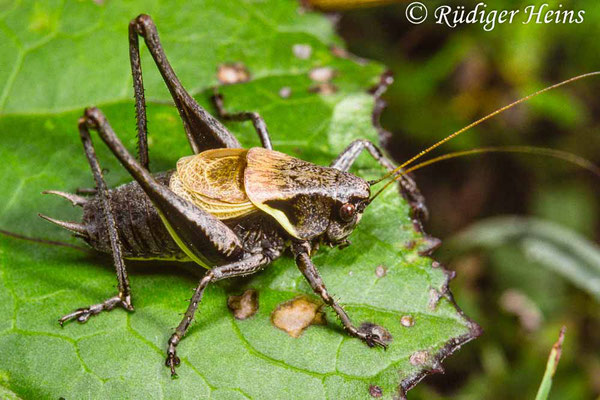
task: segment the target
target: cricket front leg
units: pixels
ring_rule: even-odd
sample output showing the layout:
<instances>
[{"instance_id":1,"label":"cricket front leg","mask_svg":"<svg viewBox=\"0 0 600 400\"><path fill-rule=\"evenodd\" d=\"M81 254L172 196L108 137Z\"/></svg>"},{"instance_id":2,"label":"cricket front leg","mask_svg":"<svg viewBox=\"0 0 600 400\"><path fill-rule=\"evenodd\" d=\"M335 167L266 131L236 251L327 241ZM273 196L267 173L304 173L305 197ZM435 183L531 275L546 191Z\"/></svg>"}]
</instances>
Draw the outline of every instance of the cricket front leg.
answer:
<instances>
[{"instance_id":1,"label":"cricket front leg","mask_svg":"<svg viewBox=\"0 0 600 400\"><path fill-rule=\"evenodd\" d=\"M206 274L200 281L193 294L183 318L170 338L168 342L167 358L165 364L170 368L172 377L176 377L176 372L175 368L180 364L180 359L177 355L176 350L177 346L186 333L193 319L202 298L205 288L212 282L237 276L243 276L253 274L262 268L272 260L262 254L256 254L246 257L239 261L211 269Z\"/></svg>"},{"instance_id":2,"label":"cricket front leg","mask_svg":"<svg viewBox=\"0 0 600 400\"><path fill-rule=\"evenodd\" d=\"M82 118L79 122L79 130L84 149L96 183L96 194L100 197L102 210L106 222L118 283L118 293L104 301L75 311L60 318L59 322L62 326L64 322L74 319L81 323L86 322L91 316L96 315L103 311L108 311L118 306L122 307L129 311L134 311L131 301L131 292L127 273L122 254L122 248L116 226L108 189L103 177L102 170L99 164L90 135L86 119Z\"/></svg>"},{"instance_id":3,"label":"cricket front leg","mask_svg":"<svg viewBox=\"0 0 600 400\"><path fill-rule=\"evenodd\" d=\"M371 324L365 324L366 329L358 328L354 326L345 310L329 294L319 274L310 257L310 246L304 242L292 245L292 250L295 256L296 264L316 294L320 296L325 304L329 305L337 314L344 328L349 334L362 340L370 347L378 345L387 349L387 344L378 332L371 330Z\"/></svg>"},{"instance_id":4,"label":"cricket front leg","mask_svg":"<svg viewBox=\"0 0 600 400\"><path fill-rule=\"evenodd\" d=\"M396 167L393 162L386 158L378 147L370 141L363 139L357 139L348 145L336 158L329 166L342 171L348 171L361 153L365 150L382 166L389 171L393 171ZM423 195L420 192L413 179L407 175L402 175L399 179L402 191L418 214L426 220L428 217L428 212ZM399 174L405 171L398 171Z\"/></svg>"}]
</instances>

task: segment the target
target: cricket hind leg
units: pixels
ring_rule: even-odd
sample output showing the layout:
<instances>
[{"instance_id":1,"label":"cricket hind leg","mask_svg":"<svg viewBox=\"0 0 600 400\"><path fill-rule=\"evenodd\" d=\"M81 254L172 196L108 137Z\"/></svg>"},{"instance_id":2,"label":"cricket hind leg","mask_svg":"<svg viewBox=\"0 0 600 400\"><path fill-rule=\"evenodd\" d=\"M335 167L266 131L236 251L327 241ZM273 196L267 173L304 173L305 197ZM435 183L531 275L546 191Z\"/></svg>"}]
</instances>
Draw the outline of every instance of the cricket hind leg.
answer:
<instances>
[{"instance_id":1,"label":"cricket hind leg","mask_svg":"<svg viewBox=\"0 0 600 400\"><path fill-rule=\"evenodd\" d=\"M342 151L330 165L330 167L347 172L361 153L365 150L381 165L389 171L393 171L396 167L393 162L386 158L378 147L370 141L363 139L356 139ZM407 175L403 175L399 180L403 192L417 214L422 218L427 219L429 214L428 210L425 204L425 200L413 179Z\"/></svg>"},{"instance_id":2,"label":"cricket hind leg","mask_svg":"<svg viewBox=\"0 0 600 400\"><path fill-rule=\"evenodd\" d=\"M85 308L81 308L60 318L59 322L62 326L64 322L74 319L81 323L85 322L92 316L104 311L109 311L119 305L129 311L134 311L131 301L131 291L127 273L122 253L122 246L119 238L108 189L103 177L102 171L99 164L90 135L88 127L88 122L86 118L79 119L79 131L86 156L90 165L97 188L96 195L100 197L101 209L105 219L110 241L111 250L116 271L118 283L118 293L111 297L101 303L95 304Z\"/></svg>"},{"instance_id":3,"label":"cricket hind leg","mask_svg":"<svg viewBox=\"0 0 600 400\"><path fill-rule=\"evenodd\" d=\"M221 148L241 148L240 142L215 118L202 108L184 88L172 68L161 45L156 27L150 16L142 14L129 23L129 50L135 97L138 138L138 150L140 164L148 170L149 160L148 156L146 107L139 48L139 35L143 38L170 92L181 117L188 140L193 151L196 154L208 149Z\"/></svg>"},{"instance_id":4,"label":"cricket hind leg","mask_svg":"<svg viewBox=\"0 0 600 400\"><path fill-rule=\"evenodd\" d=\"M236 262L211 269L205 275L200 281L193 294L183 318L168 341L168 347L165 365L170 368L171 374L175 378L176 372L175 368L180 364L180 360L176 353L176 347L184 336L193 320L203 295L204 291L208 284L216 281L233 277L253 274L262 268L271 261L269 257L267 257L262 254L255 254Z\"/></svg>"},{"instance_id":5,"label":"cricket hind leg","mask_svg":"<svg viewBox=\"0 0 600 400\"><path fill-rule=\"evenodd\" d=\"M149 171L141 166L123 145L101 111L96 108L87 108L85 112L84 119L87 127L96 130L101 138L120 162L137 182L159 213L163 222L182 250L194 261L201 265L216 265L239 260L244 254L240 238L220 220L192 203L176 195L166 185L160 184Z\"/></svg>"},{"instance_id":6,"label":"cricket hind leg","mask_svg":"<svg viewBox=\"0 0 600 400\"><path fill-rule=\"evenodd\" d=\"M222 94L215 92L212 98L212 100L219 115L223 119L233 121L252 121L254 127L261 141L263 148L270 150L273 149L269 133L264 119L256 112L247 112L231 113L227 112L224 106Z\"/></svg>"}]
</instances>

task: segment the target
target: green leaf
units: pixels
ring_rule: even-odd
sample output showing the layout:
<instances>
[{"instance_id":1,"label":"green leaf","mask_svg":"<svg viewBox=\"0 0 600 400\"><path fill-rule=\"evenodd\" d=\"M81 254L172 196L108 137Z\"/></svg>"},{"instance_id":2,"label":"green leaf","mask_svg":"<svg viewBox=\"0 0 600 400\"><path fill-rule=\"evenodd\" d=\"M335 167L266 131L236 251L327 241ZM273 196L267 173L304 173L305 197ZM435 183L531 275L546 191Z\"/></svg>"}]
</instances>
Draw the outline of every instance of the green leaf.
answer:
<instances>
[{"instance_id":1,"label":"green leaf","mask_svg":"<svg viewBox=\"0 0 600 400\"><path fill-rule=\"evenodd\" d=\"M114 291L115 279L109 257L4 235L0 239L0 384L22 398L214 398L218 399L327 398L343 399L370 398L369 386L379 386L385 398L404 393L430 371L440 371L440 361L479 333L479 327L460 312L448 291L449 274L425 254L433 240L414 228L408 203L390 189L369 207L347 250L321 249L314 259L328 287L358 324L366 320L386 327L394 338L388 350L372 349L345 334L329 310L326 325L311 326L297 339L271 325L270 315L278 305L302 293L317 299L287 255L253 277L215 284L207 289L197 317L178 349L182 360L178 380L171 380L164 361L167 340L203 270L197 266L155 262L128 262L136 312L117 310L94 317L88 324L59 327L55 319L73 309L100 301ZM375 100L366 90L378 83L384 68L375 63L360 63L336 56L329 48L340 43L325 17L299 11L296 1L237 1L135 2L93 2L22 3L0 13L1 78L0 155L4 165L0 170L0 227L24 236L77 243L69 234L37 218L37 212L68 220L80 219L79 211L60 198L39 195L45 189L67 190L94 185L78 137L76 122L84 106L99 105L129 149L135 149L135 122L127 48L127 23L142 10L154 16L166 51L177 73L203 106L214 112L208 101L220 63L241 61L251 73L251 82L221 87L227 109L260 111L270 128L275 149L325 165L354 138L378 139L371 120ZM151 167L155 171L173 168L177 159L190 153L178 116L146 51L142 51L148 104ZM259 291L259 312L247 320L235 320L227 307L227 297L242 293L247 287ZM335 94L314 94L308 72L316 66L335 68ZM98 139L97 151L111 186L131 180ZM229 125L246 147L259 144L249 123ZM365 155L353 172L363 176L379 176L382 170ZM294 44L310 44L312 52L308 59L297 58L292 51ZM386 276L375 275L379 265L386 267ZM291 96L279 96L283 87L291 89Z\"/></svg>"},{"instance_id":2,"label":"green leaf","mask_svg":"<svg viewBox=\"0 0 600 400\"><path fill-rule=\"evenodd\" d=\"M566 328L565 329L564 325L560 332L559 337L557 341L553 346L550 353L543 378L535 398L535 400L546 400L550 393L553 378L557 368L561 355L562 351L562 347Z\"/></svg>"},{"instance_id":3,"label":"green leaf","mask_svg":"<svg viewBox=\"0 0 600 400\"><path fill-rule=\"evenodd\" d=\"M0 398L2 398L4 400L20 400L20 399L16 394L2 386L0 386Z\"/></svg>"}]
</instances>

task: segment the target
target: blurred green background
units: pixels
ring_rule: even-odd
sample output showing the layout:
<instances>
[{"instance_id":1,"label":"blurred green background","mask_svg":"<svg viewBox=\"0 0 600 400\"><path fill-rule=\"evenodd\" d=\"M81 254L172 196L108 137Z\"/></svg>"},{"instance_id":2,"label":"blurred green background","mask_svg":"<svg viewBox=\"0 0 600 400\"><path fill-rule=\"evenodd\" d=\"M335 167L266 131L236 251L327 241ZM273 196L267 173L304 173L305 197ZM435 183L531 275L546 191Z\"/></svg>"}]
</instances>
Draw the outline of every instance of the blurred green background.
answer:
<instances>
[{"instance_id":1,"label":"blurred green background","mask_svg":"<svg viewBox=\"0 0 600 400\"><path fill-rule=\"evenodd\" d=\"M532 155L491 154L448 161L416 172L416 179L427 200L431 215L426 230L445 241L435 256L458 274L451 287L464 310L486 330L483 336L445 362L446 374L429 377L408 395L412 399L485 399L534 398L541 379L548 354L562 324L568 326L564 350L551 393L551 399L597 399L600 393L600 291L599 212L600 184L597 176L561 161ZM388 146L397 161L403 161L429 145L482 116L531 92L581 73L600 70L600 1L487 1L488 9L524 9L527 5L548 3L551 8L586 10L583 24L522 24L523 15L511 25L500 25L488 33L479 25L462 25L454 29L431 22L432 11L439 5L464 5L468 12L478 3L466 1L427 2L430 19L419 25L411 25L405 18L406 3L340 12L338 26L352 54L384 62L393 72L396 80L383 97L389 105L382 115L382 125L392 133ZM483 146L523 144L548 147L573 152L600 164L600 78L591 78L543 95L476 128L437 150L437 154ZM505 215L521 215L520 220L487 218Z\"/></svg>"}]
</instances>

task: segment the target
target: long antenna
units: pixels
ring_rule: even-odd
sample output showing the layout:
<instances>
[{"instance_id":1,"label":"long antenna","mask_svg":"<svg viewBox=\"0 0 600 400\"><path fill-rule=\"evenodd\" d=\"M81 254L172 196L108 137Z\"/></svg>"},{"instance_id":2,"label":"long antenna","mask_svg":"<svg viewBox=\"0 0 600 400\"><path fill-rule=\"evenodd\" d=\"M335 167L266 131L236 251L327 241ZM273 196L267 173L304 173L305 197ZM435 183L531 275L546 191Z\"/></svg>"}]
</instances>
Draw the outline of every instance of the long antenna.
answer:
<instances>
[{"instance_id":1,"label":"long antenna","mask_svg":"<svg viewBox=\"0 0 600 400\"><path fill-rule=\"evenodd\" d=\"M393 170L376 180L368 182L372 185L380 182L394 175L401 170L423 156L438 147L463 133L464 132L497 115L515 106L541 94L551 90L573 82L582 79L593 76L600 75L600 71L595 71L585 74L579 75L539 90L533 93L511 103L487 115L459 130L455 132L419 153Z\"/></svg>"},{"instance_id":2,"label":"long antenna","mask_svg":"<svg viewBox=\"0 0 600 400\"><path fill-rule=\"evenodd\" d=\"M578 166L591 172L600 178L600 168L591 161L578 155L564 151L550 148L527 146L499 146L495 147L486 147L448 153L425 161L415 165L403 171L404 175L422 168L438 162L455 158L477 154L492 153L519 153L532 154L551 157L560 159ZM396 181L398 177L393 180Z\"/></svg>"},{"instance_id":3,"label":"long antenna","mask_svg":"<svg viewBox=\"0 0 600 400\"><path fill-rule=\"evenodd\" d=\"M486 147L448 153L419 163L395 175L393 179L389 181L369 199L370 203L390 185L405 175L409 173L438 162L455 158L477 154L492 153L519 153L532 154L561 159L565 161L576 165L591 172L600 178L600 168L588 159L569 152L549 148L530 146L499 146L495 147Z\"/></svg>"}]
</instances>

